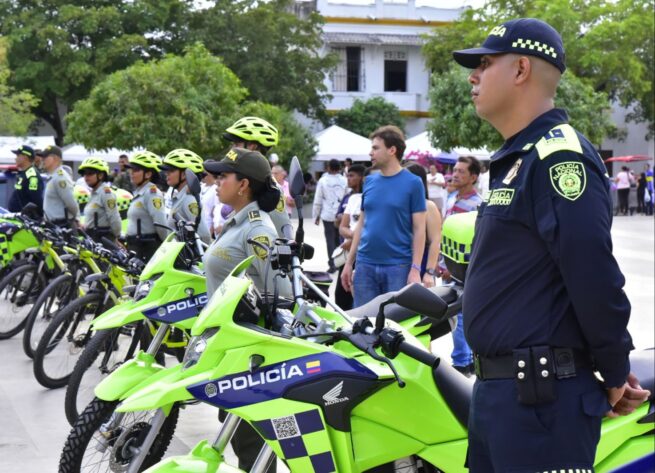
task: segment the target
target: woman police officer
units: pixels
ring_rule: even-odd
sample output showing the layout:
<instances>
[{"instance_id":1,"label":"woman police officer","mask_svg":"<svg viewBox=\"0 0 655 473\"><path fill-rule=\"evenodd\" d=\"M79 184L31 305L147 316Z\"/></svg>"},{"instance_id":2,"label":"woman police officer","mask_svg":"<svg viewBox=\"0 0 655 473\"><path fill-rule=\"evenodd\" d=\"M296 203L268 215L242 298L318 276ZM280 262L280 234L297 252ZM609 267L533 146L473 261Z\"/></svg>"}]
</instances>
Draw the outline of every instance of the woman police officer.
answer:
<instances>
[{"instance_id":1,"label":"woman police officer","mask_svg":"<svg viewBox=\"0 0 655 473\"><path fill-rule=\"evenodd\" d=\"M129 249L136 252L138 257L144 261L148 261L157 249L162 240L167 236L166 221L163 196L155 183L159 177L159 169L162 161L160 157L149 151L141 151L134 155L127 166L129 170L130 178L135 189L127 214L128 223L127 232L127 244Z\"/></svg>"},{"instance_id":2,"label":"woman police officer","mask_svg":"<svg viewBox=\"0 0 655 473\"><path fill-rule=\"evenodd\" d=\"M234 210L225 223L219 236L208 249L204 257L204 263L207 281L207 293L210 297L234 267L247 256L256 255L247 272L258 289L273 293L274 282L277 282L279 294L283 296L291 296L291 287L288 279L275 278L276 272L267 263L268 249L277 237L276 229L267 213L275 209L279 202L280 190L273 182L270 165L264 156L259 152L241 148L232 148L221 162L209 161L205 162L205 170L219 178L218 194L220 202L231 206ZM239 467L248 472L264 442L261 438L247 423L241 422L232 440L233 448L239 459ZM274 467L268 471L276 471Z\"/></svg>"},{"instance_id":3,"label":"woman police officer","mask_svg":"<svg viewBox=\"0 0 655 473\"><path fill-rule=\"evenodd\" d=\"M90 157L85 159L79 167L78 173L84 176L84 181L91 190L89 199L84 208L85 226L86 231L94 240L99 241L103 236L111 240L116 239L120 236L121 228L121 221L115 195L108 182L109 166L102 158Z\"/></svg>"},{"instance_id":4,"label":"woman police officer","mask_svg":"<svg viewBox=\"0 0 655 473\"><path fill-rule=\"evenodd\" d=\"M194 196L190 194L186 181L185 170L189 169L198 175L204 172L203 165L203 159L192 151L185 149L175 149L167 154L164 158L162 168L166 173L166 182L173 190L170 212L168 216L168 226L172 228L176 228L177 222L181 220L194 223L200 214L199 204ZM208 226L202 222L196 230L199 237L206 243L210 243L210 236Z\"/></svg>"}]
</instances>

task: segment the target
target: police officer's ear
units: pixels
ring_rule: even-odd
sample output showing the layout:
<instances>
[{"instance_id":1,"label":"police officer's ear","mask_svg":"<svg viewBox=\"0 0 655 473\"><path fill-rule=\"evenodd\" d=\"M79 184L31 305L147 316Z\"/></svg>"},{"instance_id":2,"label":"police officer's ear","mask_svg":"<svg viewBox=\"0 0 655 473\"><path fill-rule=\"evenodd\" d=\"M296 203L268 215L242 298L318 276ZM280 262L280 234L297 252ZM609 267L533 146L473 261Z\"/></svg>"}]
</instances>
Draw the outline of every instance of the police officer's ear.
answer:
<instances>
[{"instance_id":1,"label":"police officer's ear","mask_svg":"<svg viewBox=\"0 0 655 473\"><path fill-rule=\"evenodd\" d=\"M521 85L525 83L530 77L532 73L532 64L530 60L527 56L518 56L518 57L515 63L516 70L515 71L515 85Z\"/></svg>"}]
</instances>

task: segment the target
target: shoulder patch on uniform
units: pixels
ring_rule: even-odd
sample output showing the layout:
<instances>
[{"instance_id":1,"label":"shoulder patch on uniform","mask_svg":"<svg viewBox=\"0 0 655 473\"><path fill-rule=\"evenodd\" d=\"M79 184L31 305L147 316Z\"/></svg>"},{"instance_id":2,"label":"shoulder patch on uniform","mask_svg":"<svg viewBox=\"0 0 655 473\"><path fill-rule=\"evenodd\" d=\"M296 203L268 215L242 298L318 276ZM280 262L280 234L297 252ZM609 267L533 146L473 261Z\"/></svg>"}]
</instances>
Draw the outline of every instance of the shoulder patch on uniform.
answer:
<instances>
[{"instance_id":1,"label":"shoulder patch on uniform","mask_svg":"<svg viewBox=\"0 0 655 473\"><path fill-rule=\"evenodd\" d=\"M64 175L64 171L60 169L60 170L57 171L57 175L61 175L60 176Z\"/></svg>"},{"instance_id":2,"label":"shoulder patch on uniform","mask_svg":"<svg viewBox=\"0 0 655 473\"><path fill-rule=\"evenodd\" d=\"M257 210L253 210L248 212L248 218L250 222L259 221L261 220L261 216L259 211Z\"/></svg>"},{"instance_id":3,"label":"shoulder patch on uniform","mask_svg":"<svg viewBox=\"0 0 655 473\"><path fill-rule=\"evenodd\" d=\"M156 209L160 209L162 206L162 199L156 197L152 199L152 203L155 208Z\"/></svg>"},{"instance_id":4,"label":"shoulder patch on uniform","mask_svg":"<svg viewBox=\"0 0 655 473\"><path fill-rule=\"evenodd\" d=\"M113 209L116 205L116 200L114 199L108 199L106 202L107 206L109 209Z\"/></svg>"},{"instance_id":5,"label":"shoulder patch on uniform","mask_svg":"<svg viewBox=\"0 0 655 473\"><path fill-rule=\"evenodd\" d=\"M31 176L33 177L29 177L28 182L29 186L29 190L38 190L39 179L35 176Z\"/></svg>"},{"instance_id":6,"label":"shoulder patch on uniform","mask_svg":"<svg viewBox=\"0 0 655 473\"><path fill-rule=\"evenodd\" d=\"M280 198L277 205L276 206L275 210L278 212L283 212L285 209L285 198L283 193L281 191L280 196Z\"/></svg>"},{"instance_id":7,"label":"shoulder patch on uniform","mask_svg":"<svg viewBox=\"0 0 655 473\"><path fill-rule=\"evenodd\" d=\"M63 180L59 181L59 187L64 188L68 187L67 186L67 182L66 180Z\"/></svg>"},{"instance_id":8,"label":"shoulder patch on uniform","mask_svg":"<svg viewBox=\"0 0 655 473\"><path fill-rule=\"evenodd\" d=\"M586 186L586 174L584 166L581 162L570 161L560 163L550 167L549 172L551 183L556 192L568 200L574 201L583 194Z\"/></svg>"},{"instance_id":9,"label":"shoulder patch on uniform","mask_svg":"<svg viewBox=\"0 0 655 473\"><path fill-rule=\"evenodd\" d=\"M112 189L110 187L106 187L105 186L104 191L106 194L110 194L112 193Z\"/></svg>"},{"instance_id":10,"label":"shoulder patch on uniform","mask_svg":"<svg viewBox=\"0 0 655 473\"><path fill-rule=\"evenodd\" d=\"M192 215L197 216L199 213L199 208L198 203L194 202L188 205L189 211L190 211Z\"/></svg>"},{"instance_id":11,"label":"shoulder patch on uniform","mask_svg":"<svg viewBox=\"0 0 655 473\"><path fill-rule=\"evenodd\" d=\"M157 193L158 189L156 185L151 185L149 189L150 193Z\"/></svg>"},{"instance_id":12,"label":"shoulder patch on uniform","mask_svg":"<svg viewBox=\"0 0 655 473\"><path fill-rule=\"evenodd\" d=\"M262 260L266 258L268 254L268 250L265 250L260 246L254 243L250 243L256 256ZM268 248L270 247L270 240L268 236L264 235L260 235L251 239L257 242L261 243Z\"/></svg>"},{"instance_id":13,"label":"shoulder patch on uniform","mask_svg":"<svg viewBox=\"0 0 655 473\"><path fill-rule=\"evenodd\" d=\"M27 169L25 173L26 177L36 177L37 175L35 170L34 167L29 167L31 168Z\"/></svg>"},{"instance_id":14,"label":"shoulder patch on uniform","mask_svg":"<svg viewBox=\"0 0 655 473\"><path fill-rule=\"evenodd\" d=\"M582 154L582 146L575 130L569 124L564 124L556 126L552 129L536 143L535 147L541 160L556 152L561 151L571 151Z\"/></svg>"}]
</instances>

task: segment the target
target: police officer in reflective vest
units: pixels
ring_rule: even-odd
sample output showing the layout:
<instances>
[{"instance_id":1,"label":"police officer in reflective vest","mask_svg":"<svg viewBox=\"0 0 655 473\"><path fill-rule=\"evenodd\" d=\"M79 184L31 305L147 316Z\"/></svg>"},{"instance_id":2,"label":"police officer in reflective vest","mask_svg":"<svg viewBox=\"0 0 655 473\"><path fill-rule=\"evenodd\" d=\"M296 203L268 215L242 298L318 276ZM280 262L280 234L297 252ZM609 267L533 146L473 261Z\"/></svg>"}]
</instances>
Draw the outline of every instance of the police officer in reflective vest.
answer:
<instances>
[{"instance_id":1,"label":"police officer in reflective vest","mask_svg":"<svg viewBox=\"0 0 655 473\"><path fill-rule=\"evenodd\" d=\"M588 140L569 124L565 110L553 108L555 93L565 66L565 54L560 34L541 20L527 18L508 21L492 30L481 48L453 52L458 64L471 68L472 99L478 115L497 129L506 140L490 163L490 192L479 210L463 304L465 336L476 355L476 380L470 413L468 466L472 472L592 471L602 416L609 412L624 413L617 403L628 394L644 399L649 393L638 388L638 382L630 373L629 353L633 347L627 327L631 307L622 288L625 281L612 254L610 229L612 216L608 174L601 159ZM593 372L598 370L604 381L599 383Z\"/></svg>"},{"instance_id":2,"label":"police officer in reflective vest","mask_svg":"<svg viewBox=\"0 0 655 473\"><path fill-rule=\"evenodd\" d=\"M48 146L41 153L44 158L43 162L45 171L51 176L45 188L44 203L44 214L48 220L57 225L67 226L77 221L79 214L79 207L74 197L73 192L74 185L70 175L64 169L62 165L62 152L60 148L56 146Z\"/></svg>"},{"instance_id":3,"label":"police officer in reflective vest","mask_svg":"<svg viewBox=\"0 0 655 473\"><path fill-rule=\"evenodd\" d=\"M11 151L16 155L16 165L19 170L16 177L15 189L11 196L8 205L9 212L19 212L29 203L35 204L38 208L42 210L43 204L44 182L34 164L35 154L34 148L24 145L16 150Z\"/></svg>"},{"instance_id":4,"label":"police officer in reflective vest","mask_svg":"<svg viewBox=\"0 0 655 473\"><path fill-rule=\"evenodd\" d=\"M127 244L129 249L136 252L138 257L144 261L148 261L168 234L164 205L164 198L156 183L159 178L159 172L162 161L160 157L149 151L141 151L134 155L126 166L129 170L130 178L135 190L127 214L128 223L127 232Z\"/></svg>"},{"instance_id":5,"label":"police officer in reflective vest","mask_svg":"<svg viewBox=\"0 0 655 473\"><path fill-rule=\"evenodd\" d=\"M189 169L198 175L204 171L202 158L192 151L185 149L175 149L167 154L164 158L161 169L165 171L167 184L173 189L170 213L168 217L168 226L175 229L178 221L183 221L194 223L200 214L200 209L199 204L196 199L189 191L186 180L185 170ZM211 238L209 232L208 226L202 221L196 230L198 235L205 243L209 243Z\"/></svg>"},{"instance_id":6,"label":"police officer in reflective vest","mask_svg":"<svg viewBox=\"0 0 655 473\"><path fill-rule=\"evenodd\" d=\"M89 157L84 160L78 169L78 173L84 176L85 183L91 190L91 194L84 208L85 231L96 241L100 241L103 237L113 240L117 239L120 235L122 225L117 203L117 199L108 181L109 167L105 161L96 157Z\"/></svg>"}]
</instances>

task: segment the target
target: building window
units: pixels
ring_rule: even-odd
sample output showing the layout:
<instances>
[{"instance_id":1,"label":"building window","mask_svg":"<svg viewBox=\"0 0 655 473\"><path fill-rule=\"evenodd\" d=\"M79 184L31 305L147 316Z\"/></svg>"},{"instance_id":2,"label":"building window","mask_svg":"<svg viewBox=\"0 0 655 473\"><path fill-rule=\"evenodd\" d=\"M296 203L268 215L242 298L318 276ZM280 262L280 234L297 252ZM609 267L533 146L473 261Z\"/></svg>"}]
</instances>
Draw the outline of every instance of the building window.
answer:
<instances>
[{"instance_id":1,"label":"building window","mask_svg":"<svg viewBox=\"0 0 655 473\"><path fill-rule=\"evenodd\" d=\"M339 62L332 76L333 91L364 91L364 85L363 49L359 47L344 47L342 48L333 48L333 52L339 56Z\"/></svg>"},{"instance_id":2,"label":"building window","mask_svg":"<svg viewBox=\"0 0 655 473\"><path fill-rule=\"evenodd\" d=\"M385 92L407 92L407 62L406 53L403 51L385 51L384 58L384 88Z\"/></svg>"}]
</instances>

